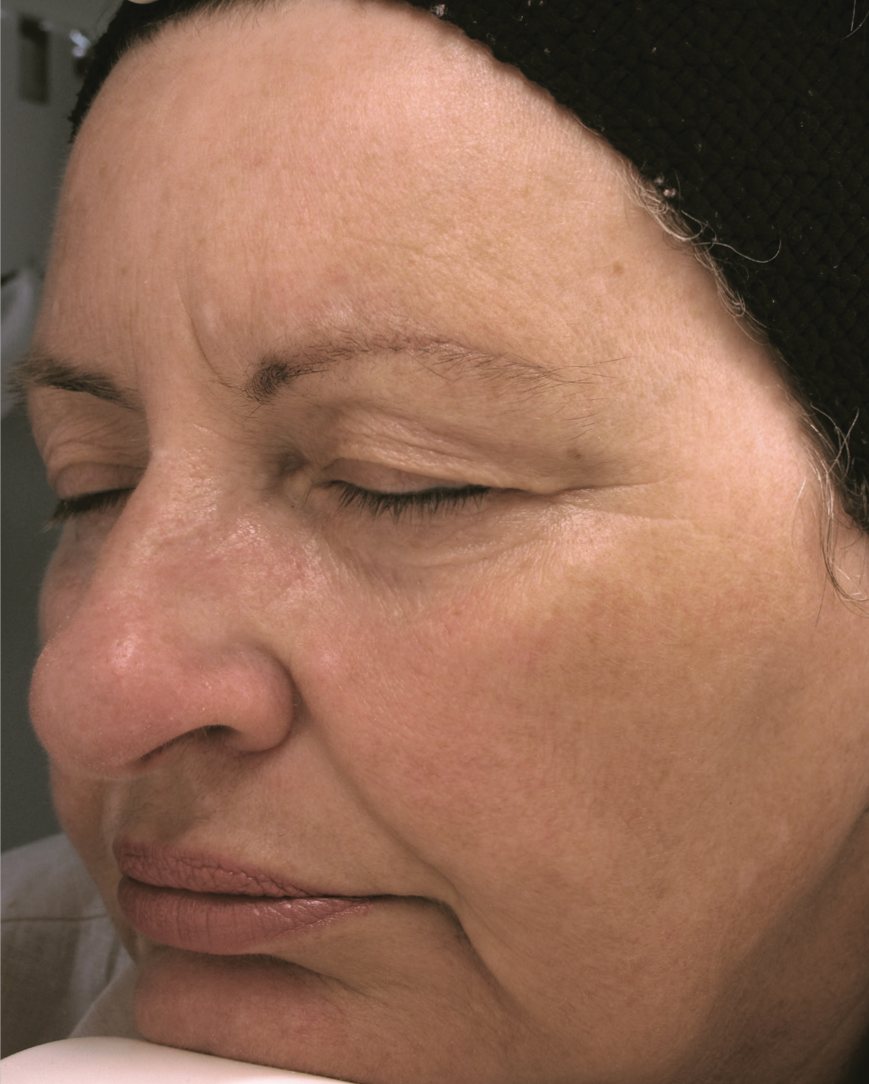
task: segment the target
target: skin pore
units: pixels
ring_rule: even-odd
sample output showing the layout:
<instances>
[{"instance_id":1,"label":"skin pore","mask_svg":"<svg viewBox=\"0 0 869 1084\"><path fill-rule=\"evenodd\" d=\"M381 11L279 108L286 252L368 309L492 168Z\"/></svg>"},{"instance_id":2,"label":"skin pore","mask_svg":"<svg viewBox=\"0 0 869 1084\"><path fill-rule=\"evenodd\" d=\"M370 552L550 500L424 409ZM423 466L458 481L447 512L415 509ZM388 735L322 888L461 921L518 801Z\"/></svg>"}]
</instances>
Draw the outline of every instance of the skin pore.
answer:
<instances>
[{"instance_id":1,"label":"skin pore","mask_svg":"<svg viewBox=\"0 0 869 1084\"><path fill-rule=\"evenodd\" d=\"M795 409L764 352L722 307L708 274L630 199L617 155L522 78L428 14L383 4L307 0L179 23L121 60L98 97L73 148L29 374L34 431L59 499L63 533L42 594L45 647L33 681L32 718L51 758L57 809L141 970L135 1010L141 1034L154 1041L372 1084L821 1084L837 1078L869 1016L869 779L869 621L829 587L821 551L818 488ZM139 849L177 861L254 869L321 895L369 899L359 913L226 956L165 944L132 927L117 903L120 855ZM857 584L868 547L842 530L835 562Z\"/></svg>"}]
</instances>

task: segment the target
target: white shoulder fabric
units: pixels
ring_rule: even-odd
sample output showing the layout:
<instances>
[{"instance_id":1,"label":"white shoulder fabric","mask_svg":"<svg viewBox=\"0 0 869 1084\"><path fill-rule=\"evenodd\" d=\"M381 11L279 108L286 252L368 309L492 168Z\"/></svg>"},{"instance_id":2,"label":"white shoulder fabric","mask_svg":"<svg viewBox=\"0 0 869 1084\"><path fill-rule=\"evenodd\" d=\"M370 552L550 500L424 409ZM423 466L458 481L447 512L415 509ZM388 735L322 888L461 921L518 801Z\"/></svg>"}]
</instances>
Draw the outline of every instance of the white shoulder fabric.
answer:
<instances>
[{"instance_id":1,"label":"white shoulder fabric","mask_svg":"<svg viewBox=\"0 0 869 1084\"><path fill-rule=\"evenodd\" d=\"M0 1061L3 1084L85 1084L152 1084L159 1080L161 1084L286 1084L291 1081L321 1084L342 1084L321 1077L254 1065L162 1046L133 1039L111 1038L80 1038L63 1040L31 1048Z\"/></svg>"}]
</instances>

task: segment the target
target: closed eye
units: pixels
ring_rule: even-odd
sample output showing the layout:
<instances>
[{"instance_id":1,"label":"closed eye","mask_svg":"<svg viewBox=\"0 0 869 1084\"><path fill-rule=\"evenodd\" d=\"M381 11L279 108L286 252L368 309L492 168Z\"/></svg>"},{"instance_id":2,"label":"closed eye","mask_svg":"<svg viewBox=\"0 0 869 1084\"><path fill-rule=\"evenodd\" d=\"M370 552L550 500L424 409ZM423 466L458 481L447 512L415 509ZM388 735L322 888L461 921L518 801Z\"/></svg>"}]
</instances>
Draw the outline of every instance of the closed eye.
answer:
<instances>
[{"instance_id":1,"label":"closed eye","mask_svg":"<svg viewBox=\"0 0 869 1084\"><path fill-rule=\"evenodd\" d=\"M133 491L129 488L117 488L60 499L46 525L47 528L58 526L72 519L89 513L106 511L120 504Z\"/></svg>"},{"instance_id":2,"label":"closed eye","mask_svg":"<svg viewBox=\"0 0 869 1084\"><path fill-rule=\"evenodd\" d=\"M388 513L396 521L415 510L431 516L440 511L454 511L473 503L477 508L491 487L475 485L459 487L439 487L416 491L391 493L368 490L343 481L332 481L325 486L339 491L339 508L357 507L376 517ZM110 510L125 500L132 490L128 488L118 488L60 499L46 525L49 529L86 514Z\"/></svg>"},{"instance_id":3,"label":"closed eye","mask_svg":"<svg viewBox=\"0 0 869 1084\"><path fill-rule=\"evenodd\" d=\"M339 508L357 507L364 510L374 518L387 513L396 521L408 514L418 512L431 516L440 511L455 511L471 503L479 507L485 495L490 492L491 487L476 485L457 487L439 487L415 491L387 493L364 489L347 482L337 480L328 483L325 488L334 488L339 491Z\"/></svg>"}]
</instances>

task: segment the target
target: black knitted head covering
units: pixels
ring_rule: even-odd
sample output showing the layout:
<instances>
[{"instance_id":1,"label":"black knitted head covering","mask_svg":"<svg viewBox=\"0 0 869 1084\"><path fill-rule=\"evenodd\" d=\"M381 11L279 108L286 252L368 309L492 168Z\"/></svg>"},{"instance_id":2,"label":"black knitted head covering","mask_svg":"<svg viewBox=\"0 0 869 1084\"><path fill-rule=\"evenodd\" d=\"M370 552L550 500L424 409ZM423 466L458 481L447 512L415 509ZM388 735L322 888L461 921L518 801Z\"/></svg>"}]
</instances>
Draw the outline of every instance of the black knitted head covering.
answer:
<instances>
[{"instance_id":1,"label":"black knitted head covering","mask_svg":"<svg viewBox=\"0 0 869 1084\"><path fill-rule=\"evenodd\" d=\"M497 59L515 66L631 160L686 220L783 359L793 383L838 460L833 473L840 484L847 512L869 532L869 47L868 0L450 0L446 3L406 0L458 25L469 37L487 44ZM146 5L123 3L97 48L72 120L76 129L113 64L130 45L151 36L164 21L198 10L221 10L245 4L245 0L154 0Z\"/></svg>"}]
</instances>

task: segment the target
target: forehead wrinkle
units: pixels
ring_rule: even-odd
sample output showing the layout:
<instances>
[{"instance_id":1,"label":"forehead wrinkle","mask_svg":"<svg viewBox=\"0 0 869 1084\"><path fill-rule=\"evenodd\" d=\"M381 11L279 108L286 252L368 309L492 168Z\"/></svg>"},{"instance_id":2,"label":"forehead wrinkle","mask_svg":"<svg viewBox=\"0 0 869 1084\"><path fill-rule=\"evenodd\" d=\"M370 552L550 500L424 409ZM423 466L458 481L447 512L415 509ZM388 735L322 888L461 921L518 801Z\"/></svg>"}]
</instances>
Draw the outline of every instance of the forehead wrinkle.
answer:
<instances>
[{"instance_id":1,"label":"forehead wrinkle","mask_svg":"<svg viewBox=\"0 0 869 1084\"><path fill-rule=\"evenodd\" d=\"M524 397L546 387L588 382L588 374L584 379L566 375L582 366L549 367L512 354L495 354L467 347L454 341L428 336L404 334L369 335L363 332L340 331L287 352L276 351L264 356L241 386L242 393L258 404L266 404L302 378L323 373L345 365L354 360L382 355L403 355L416 361L425 369L452 383L471 376L484 379L489 386L500 387Z\"/></svg>"}]
</instances>

